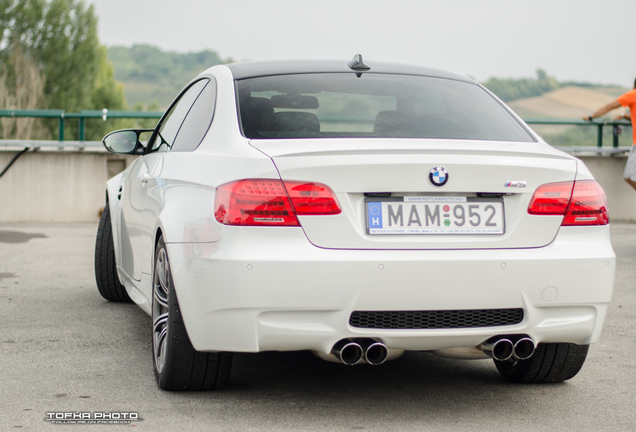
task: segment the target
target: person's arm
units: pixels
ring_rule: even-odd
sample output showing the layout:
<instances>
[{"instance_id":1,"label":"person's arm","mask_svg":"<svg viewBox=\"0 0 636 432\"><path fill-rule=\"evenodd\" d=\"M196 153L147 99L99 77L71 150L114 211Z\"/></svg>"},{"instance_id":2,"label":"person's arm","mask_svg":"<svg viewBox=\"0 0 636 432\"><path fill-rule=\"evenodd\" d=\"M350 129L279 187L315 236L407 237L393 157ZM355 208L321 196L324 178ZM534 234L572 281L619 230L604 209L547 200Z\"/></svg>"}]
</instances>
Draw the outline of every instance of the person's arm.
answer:
<instances>
[{"instance_id":1,"label":"person's arm","mask_svg":"<svg viewBox=\"0 0 636 432\"><path fill-rule=\"evenodd\" d=\"M601 116L614 109L621 107L621 104L617 101L619 100L613 100L615 101L609 103L596 111L590 115L583 117L583 120L590 121L594 118Z\"/></svg>"}]
</instances>

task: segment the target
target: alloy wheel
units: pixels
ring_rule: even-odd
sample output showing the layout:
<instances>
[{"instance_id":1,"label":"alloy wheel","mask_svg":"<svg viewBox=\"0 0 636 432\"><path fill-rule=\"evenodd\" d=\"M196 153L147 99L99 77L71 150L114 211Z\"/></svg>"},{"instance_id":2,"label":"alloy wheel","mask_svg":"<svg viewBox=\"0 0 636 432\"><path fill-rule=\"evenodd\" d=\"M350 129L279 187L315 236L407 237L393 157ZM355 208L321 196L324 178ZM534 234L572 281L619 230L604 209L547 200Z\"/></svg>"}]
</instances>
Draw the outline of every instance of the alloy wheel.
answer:
<instances>
[{"instance_id":1,"label":"alloy wheel","mask_svg":"<svg viewBox=\"0 0 636 432\"><path fill-rule=\"evenodd\" d=\"M156 260L153 284L153 306L152 310L153 324L153 350L155 367L158 373L162 372L165 366L166 359L169 324L169 285L170 281L169 268L165 249L160 249Z\"/></svg>"}]
</instances>

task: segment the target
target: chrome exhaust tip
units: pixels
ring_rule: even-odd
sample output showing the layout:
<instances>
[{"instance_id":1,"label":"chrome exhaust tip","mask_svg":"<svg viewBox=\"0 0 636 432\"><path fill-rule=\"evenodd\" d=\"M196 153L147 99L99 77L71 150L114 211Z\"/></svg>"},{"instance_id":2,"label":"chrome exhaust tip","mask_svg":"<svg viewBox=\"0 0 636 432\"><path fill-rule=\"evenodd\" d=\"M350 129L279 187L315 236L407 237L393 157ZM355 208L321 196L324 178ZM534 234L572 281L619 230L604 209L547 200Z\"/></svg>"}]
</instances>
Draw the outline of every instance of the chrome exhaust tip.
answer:
<instances>
[{"instance_id":1,"label":"chrome exhaust tip","mask_svg":"<svg viewBox=\"0 0 636 432\"><path fill-rule=\"evenodd\" d=\"M349 365L354 365L358 363L362 360L363 356L363 350L360 344L357 343L350 340L344 340L340 341L333 346L332 352L338 360L344 364Z\"/></svg>"},{"instance_id":2,"label":"chrome exhaust tip","mask_svg":"<svg viewBox=\"0 0 636 432\"><path fill-rule=\"evenodd\" d=\"M526 360L530 358L534 353L536 348L534 342L529 337L525 337L520 339L514 344L513 353L513 357L518 360Z\"/></svg>"},{"instance_id":3,"label":"chrome exhaust tip","mask_svg":"<svg viewBox=\"0 0 636 432\"><path fill-rule=\"evenodd\" d=\"M514 350L514 346L511 340L504 338L490 342L486 342L481 345L482 351L487 355L498 361L505 361L509 359L513 356Z\"/></svg>"},{"instance_id":4,"label":"chrome exhaust tip","mask_svg":"<svg viewBox=\"0 0 636 432\"><path fill-rule=\"evenodd\" d=\"M371 365L379 365L383 363L387 360L388 354L388 350L385 344L381 342L374 342L366 348L364 355L364 359Z\"/></svg>"}]
</instances>

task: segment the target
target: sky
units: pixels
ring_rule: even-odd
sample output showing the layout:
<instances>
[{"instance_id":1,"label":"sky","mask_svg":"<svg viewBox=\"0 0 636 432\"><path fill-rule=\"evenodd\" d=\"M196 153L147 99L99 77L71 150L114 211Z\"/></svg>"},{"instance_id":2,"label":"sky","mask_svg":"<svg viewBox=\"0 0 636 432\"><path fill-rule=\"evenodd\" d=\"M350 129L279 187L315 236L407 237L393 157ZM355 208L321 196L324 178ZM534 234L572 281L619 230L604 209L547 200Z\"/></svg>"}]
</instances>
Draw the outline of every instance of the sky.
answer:
<instances>
[{"instance_id":1,"label":"sky","mask_svg":"<svg viewBox=\"0 0 636 432\"><path fill-rule=\"evenodd\" d=\"M632 88L636 74L636 0L355 0L84 0L94 5L99 22L100 41L107 46L131 46L135 44L151 44L164 50L182 52L215 51L224 59L247 60L294 59L342 59L347 62L358 52L365 61L386 61L435 67L460 73L481 81L494 77L503 78L535 77L537 68L541 68L559 80L621 85Z\"/></svg>"}]
</instances>

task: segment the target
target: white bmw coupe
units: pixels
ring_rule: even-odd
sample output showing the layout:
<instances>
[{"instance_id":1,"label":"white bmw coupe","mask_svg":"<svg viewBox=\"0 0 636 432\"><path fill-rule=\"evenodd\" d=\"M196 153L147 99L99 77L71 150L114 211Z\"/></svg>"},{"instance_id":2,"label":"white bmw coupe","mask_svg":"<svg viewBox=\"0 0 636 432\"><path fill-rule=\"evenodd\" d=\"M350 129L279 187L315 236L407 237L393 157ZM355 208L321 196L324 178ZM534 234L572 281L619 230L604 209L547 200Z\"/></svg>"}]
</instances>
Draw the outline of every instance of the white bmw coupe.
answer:
<instances>
[{"instance_id":1,"label":"white bmw coupe","mask_svg":"<svg viewBox=\"0 0 636 432\"><path fill-rule=\"evenodd\" d=\"M182 91L153 130L119 130L104 137L104 146L113 153L140 155L127 169L107 182L105 206L97 233L95 267L98 290L109 301L133 301L153 318L152 346L156 379L160 388L174 390L221 389L229 377L233 352L312 350L320 358L349 365L378 365L407 351L427 351L452 358L491 358L502 375L513 382L557 382L573 378L582 367L590 344L598 340L614 284L615 263L604 192L581 161L548 145L498 99L478 83L463 76L430 68L367 62L358 55L351 61L247 62L216 66L200 74Z\"/></svg>"}]
</instances>

